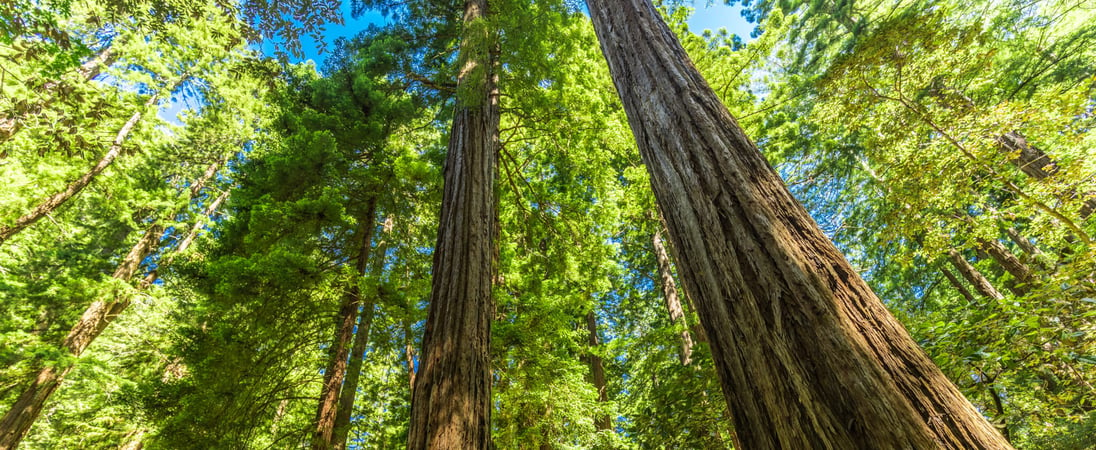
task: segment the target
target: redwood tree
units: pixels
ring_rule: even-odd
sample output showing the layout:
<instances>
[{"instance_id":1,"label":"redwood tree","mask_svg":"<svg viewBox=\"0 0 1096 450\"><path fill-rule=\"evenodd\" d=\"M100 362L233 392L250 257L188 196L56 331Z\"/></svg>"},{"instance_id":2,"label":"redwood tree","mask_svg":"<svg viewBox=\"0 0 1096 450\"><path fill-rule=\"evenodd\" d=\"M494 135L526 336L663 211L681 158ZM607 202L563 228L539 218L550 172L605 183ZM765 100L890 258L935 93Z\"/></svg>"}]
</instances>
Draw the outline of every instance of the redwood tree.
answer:
<instances>
[{"instance_id":1,"label":"redwood tree","mask_svg":"<svg viewBox=\"0 0 1096 450\"><path fill-rule=\"evenodd\" d=\"M430 302L423 340L423 349L413 391L408 449L487 449L490 445L490 327L494 309L492 286L495 270L495 225L497 213L493 182L496 174L499 125L497 82L493 36L486 19L487 0L466 0L463 22L464 26L459 57L458 98L449 140L438 238L434 253Z\"/></svg>"},{"instance_id":2,"label":"redwood tree","mask_svg":"<svg viewBox=\"0 0 1096 450\"><path fill-rule=\"evenodd\" d=\"M590 15L666 221L684 285L695 299L739 439L746 448L1010 448L1001 435L982 417L921 350L799 204L688 59L682 47L648 0L588 0Z\"/></svg>"}]
</instances>

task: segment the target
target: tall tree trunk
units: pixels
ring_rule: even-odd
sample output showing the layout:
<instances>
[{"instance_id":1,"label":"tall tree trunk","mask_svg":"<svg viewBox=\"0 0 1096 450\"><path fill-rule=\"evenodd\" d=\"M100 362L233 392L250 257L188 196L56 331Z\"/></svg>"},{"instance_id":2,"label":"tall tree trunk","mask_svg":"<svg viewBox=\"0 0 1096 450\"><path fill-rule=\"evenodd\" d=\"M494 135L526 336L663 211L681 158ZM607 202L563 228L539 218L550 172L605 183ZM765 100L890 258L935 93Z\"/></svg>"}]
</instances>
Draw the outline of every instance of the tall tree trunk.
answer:
<instances>
[{"instance_id":1,"label":"tall tree trunk","mask_svg":"<svg viewBox=\"0 0 1096 450\"><path fill-rule=\"evenodd\" d=\"M432 290L412 400L408 449L469 450L490 448L491 377L490 370L490 330L494 312L492 287L495 271L495 226L497 214L494 187L497 169L499 122L495 36L487 22L487 0L465 0L463 33L459 58L458 100L449 141L444 177L444 192L432 270Z\"/></svg>"},{"instance_id":2,"label":"tall tree trunk","mask_svg":"<svg viewBox=\"0 0 1096 450\"><path fill-rule=\"evenodd\" d=\"M134 113L118 132L111 146L101 159L87 172L77 179L68 184L64 190L53 195L38 205L30 212L18 218L13 225L5 226L0 226L0 244L36 222L62 205L85 188L121 154L124 142L140 120L145 110L156 102L158 96L153 95L138 112Z\"/></svg>"},{"instance_id":3,"label":"tall tree trunk","mask_svg":"<svg viewBox=\"0 0 1096 450\"><path fill-rule=\"evenodd\" d=\"M1042 150L1030 144L1022 134L1017 131L1010 131L996 139L1001 150L1018 155L1011 160L1023 173L1037 180L1043 180L1050 177L1060 171L1057 162L1052 159ZM1078 214L1082 220L1088 218L1096 209L1096 192L1085 192L1080 194L1082 198L1082 206ZM1079 195L1074 191L1070 191L1069 196Z\"/></svg>"},{"instance_id":4,"label":"tall tree trunk","mask_svg":"<svg viewBox=\"0 0 1096 450\"><path fill-rule=\"evenodd\" d=\"M962 283L957 276L945 267L941 267L941 271L952 286L967 300L968 304L975 304L976 300L972 294Z\"/></svg>"},{"instance_id":5,"label":"tall tree trunk","mask_svg":"<svg viewBox=\"0 0 1096 450\"><path fill-rule=\"evenodd\" d=\"M978 239L979 246L999 265L1014 278L1014 283L1008 286L1011 291L1018 296L1023 296L1027 294L1037 279L1033 271L1000 242L993 240Z\"/></svg>"},{"instance_id":6,"label":"tall tree trunk","mask_svg":"<svg viewBox=\"0 0 1096 450\"><path fill-rule=\"evenodd\" d=\"M1009 238L1029 256L1034 258L1043 255L1043 252L1029 240L1018 232L1019 231L1012 227L1007 227L1005 231Z\"/></svg>"},{"instance_id":7,"label":"tall tree trunk","mask_svg":"<svg viewBox=\"0 0 1096 450\"><path fill-rule=\"evenodd\" d=\"M663 243L660 230L653 234L652 241L658 267L660 284L664 295L671 322L675 327L680 327L681 349L680 360L683 365L689 365L691 361L693 342L689 332L681 302L678 296L675 282L672 274L670 257Z\"/></svg>"},{"instance_id":8,"label":"tall tree trunk","mask_svg":"<svg viewBox=\"0 0 1096 450\"><path fill-rule=\"evenodd\" d=\"M602 359L595 354L591 353L588 357L588 362L590 366L590 381L594 386L598 393L598 402L603 403L608 402L606 377ZM600 340L597 329L597 322L595 312L592 310L586 314L586 322L588 333L588 343L592 349L600 345ZM598 415L594 420L597 431L609 430L612 426L611 418L607 415Z\"/></svg>"},{"instance_id":9,"label":"tall tree trunk","mask_svg":"<svg viewBox=\"0 0 1096 450\"><path fill-rule=\"evenodd\" d=\"M375 301L368 301L362 306L351 352L345 380L341 390L334 428L333 444L336 450L346 449L353 409L365 353L368 345L370 329L374 314ZM368 272L374 279L379 280L383 270L388 247L388 241L385 237L392 231L392 219L385 219L382 237L376 252L371 252L372 264ZM363 277L366 272L359 272Z\"/></svg>"},{"instance_id":10,"label":"tall tree trunk","mask_svg":"<svg viewBox=\"0 0 1096 450\"><path fill-rule=\"evenodd\" d=\"M677 40L648 0L588 0L590 15L651 179L654 192L667 223L680 275L696 301L739 439L746 448L983 448L1002 449L1010 446L919 348L799 204L693 66Z\"/></svg>"},{"instance_id":11,"label":"tall tree trunk","mask_svg":"<svg viewBox=\"0 0 1096 450\"><path fill-rule=\"evenodd\" d=\"M0 420L0 450L14 450L41 413L47 400L60 385L65 377L74 367L74 363L70 361L57 367L48 366L40 370L29 386L21 393L11 408ZM79 357L97 336L129 305L131 298L128 293L116 292L110 300L97 300L88 307L63 341L62 348L74 358ZM141 261L153 251L159 241L164 228L154 223L125 257L112 275L113 278L125 282L129 281L139 268Z\"/></svg>"},{"instance_id":12,"label":"tall tree trunk","mask_svg":"<svg viewBox=\"0 0 1096 450\"><path fill-rule=\"evenodd\" d=\"M15 110L8 117L0 118L0 143L5 142L21 129L25 121L31 116L39 114L57 100L61 98L65 93L60 89L65 81L57 80L50 80L41 87L41 91L46 97L42 102L30 105L29 107ZM116 43L102 49L92 58L76 69L77 74L83 82L89 81L98 76L104 68L108 67L118 60L119 55L115 49Z\"/></svg>"},{"instance_id":13,"label":"tall tree trunk","mask_svg":"<svg viewBox=\"0 0 1096 450\"><path fill-rule=\"evenodd\" d=\"M974 267L956 250L950 249L948 253L949 260L952 264L969 283L982 295L988 298L999 300L1005 297Z\"/></svg>"},{"instance_id":14,"label":"tall tree trunk","mask_svg":"<svg viewBox=\"0 0 1096 450\"><path fill-rule=\"evenodd\" d=\"M361 303L361 293L356 276L344 297L336 321L335 337L329 348L329 360L325 372L318 405L311 448L315 450L329 450L336 447L334 438L340 393L348 369L348 357L354 332L354 326ZM359 225L358 234L360 238L358 252L355 265L355 274L363 274L371 251L375 222L376 197L369 199ZM369 315L370 321L373 315L370 307Z\"/></svg>"}]
</instances>

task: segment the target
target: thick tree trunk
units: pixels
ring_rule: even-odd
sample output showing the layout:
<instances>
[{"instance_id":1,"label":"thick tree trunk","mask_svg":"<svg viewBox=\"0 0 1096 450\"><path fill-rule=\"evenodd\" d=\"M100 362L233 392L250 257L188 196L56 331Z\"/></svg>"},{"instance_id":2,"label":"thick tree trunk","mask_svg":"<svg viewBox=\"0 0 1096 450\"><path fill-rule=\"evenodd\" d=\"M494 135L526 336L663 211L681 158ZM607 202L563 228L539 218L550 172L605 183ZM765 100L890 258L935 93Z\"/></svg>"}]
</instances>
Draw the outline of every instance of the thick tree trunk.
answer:
<instances>
[{"instance_id":1,"label":"thick tree trunk","mask_svg":"<svg viewBox=\"0 0 1096 450\"><path fill-rule=\"evenodd\" d=\"M691 361L693 342L686 322L683 308L677 292L676 285L672 274L670 257L663 243L660 230L654 233L652 240L658 267L660 284L663 292L671 322L676 327L680 327L681 349L680 360L683 365L689 365Z\"/></svg>"},{"instance_id":2,"label":"thick tree trunk","mask_svg":"<svg viewBox=\"0 0 1096 450\"><path fill-rule=\"evenodd\" d=\"M329 348L329 360L326 368L315 420L311 448L315 450L329 450L336 447L335 432L340 393L347 374L348 358L353 337L355 320L362 302L358 281L356 277L351 283L342 303L336 321L335 337ZM358 232L360 239L358 252L355 265L355 274L363 274L371 251L375 222L376 197L369 199ZM370 321L372 316L370 307Z\"/></svg>"},{"instance_id":3,"label":"thick tree trunk","mask_svg":"<svg viewBox=\"0 0 1096 450\"><path fill-rule=\"evenodd\" d=\"M588 362L590 366L590 381L598 392L598 401L602 403L608 402L606 378L602 359L595 354L588 355ZM597 322L595 313L592 310L586 314L586 322L588 333L588 343L592 349L600 345L600 339L597 330ZM610 430L612 426L611 418L607 415L600 415L594 418L594 422L598 431Z\"/></svg>"},{"instance_id":4,"label":"thick tree trunk","mask_svg":"<svg viewBox=\"0 0 1096 450\"><path fill-rule=\"evenodd\" d=\"M983 275L964 258L958 251L952 249L948 251L949 260L956 269L980 294L988 298L999 300L1005 297L991 284L987 278Z\"/></svg>"},{"instance_id":5,"label":"thick tree trunk","mask_svg":"<svg viewBox=\"0 0 1096 450\"><path fill-rule=\"evenodd\" d=\"M798 203L693 66L679 43L648 0L588 0L590 15L645 163L649 171L656 198L666 219L680 275L696 301L739 439L746 448L976 448L1001 449L1010 447L921 350Z\"/></svg>"},{"instance_id":6,"label":"thick tree trunk","mask_svg":"<svg viewBox=\"0 0 1096 450\"><path fill-rule=\"evenodd\" d=\"M53 195L38 205L30 212L17 219L11 226L0 226L0 244L55 210L85 188L121 154L124 142L140 120L144 111L156 102L158 96L152 96L141 110L133 114L118 132L111 146L101 159L87 172L77 179L68 184L64 190Z\"/></svg>"},{"instance_id":7,"label":"thick tree trunk","mask_svg":"<svg viewBox=\"0 0 1096 450\"><path fill-rule=\"evenodd\" d=\"M333 443L336 450L346 449L353 409L365 354L368 346L370 329L374 314L375 302L369 301L362 306L351 352L346 376L341 390L335 424ZM376 252L371 252L372 263L369 272L375 279L379 280L383 270L388 247L388 241L385 237L392 231L392 221L389 217L384 223L382 239L378 245Z\"/></svg>"},{"instance_id":8,"label":"thick tree trunk","mask_svg":"<svg viewBox=\"0 0 1096 450\"><path fill-rule=\"evenodd\" d=\"M65 377L75 365L70 362L58 367L48 366L42 369L28 387L21 394L12 407L0 420L0 450L14 450L41 413L47 400L60 385ZM117 292L111 300L97 300L88 307L63 341L62 348L73 357L79 357L91 343L129 304L131 297L126 293ZM111 277L123 281L129 281L139 268L141 261L154 250L160 239L163 229L161 225L153 225L146 232L141 239L130 251L116 269Z\"/></svg>"},{"instance_id":9,"label":"thick tree trunk","mask_svg":"<svg viewBox=\"0 0 1096 450\"><path fill-rule=\"evenodd\" d=\"M449 141L444 177L444 191L439 224L439 234L434 253L432 287L418 371L413 389L408 449L470 450L490 448L491 377L490 370L490 330L494 312L492 287L495 271L495 226L497 214L493 183L496 177L499 122L497 75L495 68L494 32L489 29L486 0L465 0L463 37L459 57L458 100Z\"/></svg>"}]
</instances>

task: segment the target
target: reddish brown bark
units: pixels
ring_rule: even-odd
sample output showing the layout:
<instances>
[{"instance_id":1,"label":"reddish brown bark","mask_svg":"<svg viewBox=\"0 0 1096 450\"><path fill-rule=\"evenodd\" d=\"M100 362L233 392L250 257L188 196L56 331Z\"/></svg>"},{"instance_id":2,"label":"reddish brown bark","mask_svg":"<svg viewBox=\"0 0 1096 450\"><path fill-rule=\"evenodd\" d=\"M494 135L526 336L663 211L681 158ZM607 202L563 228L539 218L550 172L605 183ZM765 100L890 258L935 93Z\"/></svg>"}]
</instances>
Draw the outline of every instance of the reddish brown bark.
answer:
<instances>
[{"instance_id":1,"label":"reddish brown bark","mask_svg":"<svg viewBox=\"0 0 1096 450\"><path fill-rule=\"evenodd\" d=\"M354 404L364 358L368 346L369 334L373 318L375 306L375 301L368 301L362 306L354 336L354 340L346 375L341 391L336 416L333 442L335 450L341 450L347 448L347 440L349 433ZM375 279L379 280L383 270L388 247L388 240L382 237L376 252L371 252L372 263L369 272ZM384 222L383 235L387 236L392 230L392 221L390 217Z\"/></svg>"},{"instance_id":2,"label":"reddish brown bark","mask_svg":"<svg viewBox=\"0 0 1096 450\"><path fill-rule=\"evenodd\" d=\"M362 300L358 282L355 278L348 289L336 318L336 328L334 338L329 348L329 361L324 373L324 378L317 410L311 448L315 450L329 450L336 447L334 438L340 390L347 375L348 359L354 333L354 326ZM364 272L372 246L372 239L375 227L376 198L370 198L365 209L358 232L360 245L355 265L355 273L360 274ZM370 321L372 316L370 308Z\"/></svg>"},{"instance_id":3,"label":"reddish brown bark","mask_svg":"<svg viewBox=\"0 0 1096 450\"><path fill-rule=\"evenodd\" d=\"M661 230L655 232L652 239L659 272L659 281L664 297L671 322L676 327L681 328L680 337L681 352L679 356L682 365L689 365L691 361L693 342L689 332L681 302L678 295L672 272L670 258L662 241Z\"/></svg>"},{"instance_id":4,"label":"reddish brown bark","mask_svg":"<svg viewBox=\"0 0 1096 450\"><path fill-rule=\"evenodd\" d=\"M1005 298L989 281L985 276L969 263L958 251L951 249L948 253L950 262L960 273L975 289L980 294L985 297L997 300Z\"/></svg>"},{"instance_id":5,"label":"reddish brown bark","mask_svg":"<svg viewBox=\"0 0 1096 450\"><path fill-rule=\"evenodd\" d=\"M487 450L490 446L491 379L490 370L490 332L494 311L492 284L495 273L495 225L497 214L493 183L496 177L499 122L497 75L495 68L494 33L488 27L486 0L465 0L464 31L459 57L458 102L450 135L444 177L444 190L439 223L439 235L434 251L432 287L418 371L413 389L408 449L463 450Z\"/></svg>"},{"instance_id":6,"label":"reddish brown bark","mask_svg":"<svg viewBox=\"0 0 1096 450\"><path fill-rule=\"evenodd\" d=\"M590 381L598 392L598 401L602 403L608 402L606 376L602 359L595 354L590 354L587 359L590 366ZM595 312L591 311L586 314L586 322L588 333L588 345L593 349L600 346L600 338L598 334L596 317ZM611 429L612 425L611 417L607 415L599 415L593 419L598 432Z\"/></svg>"},{"instance_id":7,"label":"reddish brown bark","mask_svg":"<svg viewBox=\"0 0 1096 450\"><path fill-rule=\"evenodd\" d=\"M1003 438L960 393L909 336L799 204L693 66L674 35L648 0L588 0L590 15L651 180L656 199L666 219L680 276L696 302L739 439L746 448L1010 448Z\"/></svg>"}]
</instances>

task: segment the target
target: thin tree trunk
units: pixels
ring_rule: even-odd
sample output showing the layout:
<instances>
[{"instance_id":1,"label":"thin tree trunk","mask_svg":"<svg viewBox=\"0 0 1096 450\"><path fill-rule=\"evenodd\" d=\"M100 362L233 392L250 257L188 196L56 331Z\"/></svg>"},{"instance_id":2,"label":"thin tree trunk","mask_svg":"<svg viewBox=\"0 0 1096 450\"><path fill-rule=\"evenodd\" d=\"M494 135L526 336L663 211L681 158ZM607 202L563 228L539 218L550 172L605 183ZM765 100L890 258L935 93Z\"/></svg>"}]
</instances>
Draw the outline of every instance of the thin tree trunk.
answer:
<instances>
[{"instance_id":1,"label":"thin tree trunk","mask_svg":"<svg viewBox=\"0 0 1096 450\"><path fill-rule=\"evenodd\" d=\"M993 240L978 239L979 246L986 251L992 259L1014 278L1016 282L1008 288L1018 296L1023 296L1027 294L1037 279L1033 271L1001 243Z\"/></svg>"},{"instance_id":2,"label":"thin tree trunk","mask_svg":"<svg viewBox=\"0 0 1096 450\"><path fill-rule=\"evenodd\" d=\"M746 448L956 448L1010 448L1001 436L960 393L909 336L799 204L693 66L677 40L648 0L587 0L589 12L667 224L680 275L696 300L738 436Z\"/></svg>"},{"instance_id":3,"label":"thin tree trunk","mask_svg":"<svg viewBox=\"0 0 1096 450\"><path fill-rule=\"evenodd\" d=\"M956 250L950 249L948 253L950 262L971 285L982 295L988 298L999 300L1005 297L974 267Z\"/></svg>"},{"instance_id":4,"label":"thin tree trunk","mask_svg":"<svg viewBox=\"0 0 1096 450\"><path fill-rule=\"evenodd\" d=\"M87 172L77 179L67 185L64 190L53 195L38 205L30 212L20 217L11 226L0 226L0 245L19 232L33 224L62 205L85 188L120 155L125 141L140 120L145 109L154 104L158 97L154 95L147 101L142 109L135 113L131 117L118 132L111 146L101 159Z\"/></svg>"},{"instance_id":5,"label":"thin tree trunk","mask_svg":"<svg viewBox=\"0 0 1096 450\"><path fill-rule=\"evenodd\" d=\"M492 285L495 273L495 224L497 215L494 185L497 169L499 125L495 32L490 29L486 0L465 0L464 27L459 57L458 100L449 141L444 177L444 192L432 270L432 288L416 382L412 397L408 449L470 450L490 448L491 377L490 366L490 330L494 312Z\"/></svg>"},{"instance_id":6,"label":"thin tree trunk","mask_svg":"<svg viewBox=\"0 0 1096 450\"><path fill-rule=\"evenodd\" d=\"M74 362L68 362L58 367L48 366L40 370L36 377L17 399L10 410L0 420L0 450L14 450L41 413L47 400L60 385L65 377L74 367ZM62 347L70 356L78 358L97 336L129 305L131 298L128 293L115 292L111 300L97 300L88 307L63 341ZM159 224L153 224L125 257L111 277L127 283L134 275L138 269L142 260L154 250L160 239L163 229Z\"/></svg>"},{"instance_id":7,"label":"thin tree trunk","mask_svg":"<svg viewBox=\"0 0 1096 450\"><path fill-rule=\"evenodd\" d=\"M1036 257L1040 256L1044 253L1029 240L1023 236L1013 227L1007 227L1005 230L1010 239L1026 253L1031 257Z\"/></svg>"},{"instance_id":8,"label":"thin tree trunk","mask_svg":"<svg viewBox=\"0 0 1096 450\"><path fill-rule=\"evenodd\" d=\"M374 314L375 302L369 301L362 306L352 348L346 376L341 390L335 424L333 443L336 450L342 450L347 448L347 442L356 394L364 358L369 340L369 334ZM392 219L385 219L382 237L376 252L371 252L372 264L369 270L374 279L379 280L383 270L388 247L388 240L383 237L388 235L392 228ZM363 277L366 272L360 272Z\"/></svg>"},{"instance_id":9,"label":"thin tree trunk","mask_svg":"<svg viewBox=\"0 0 1096 450\"><path fill-rule=\"evenodd\" d=\"M660 283L665 299L671 322L674 326L681 328L680 336L681 342L680 362L684 365L689 365L692 361L691 357L693 344L692 338L689 332L681 302L677 294L676 284L672 274L670 258L663 243L660 230L653 234L652 241L658 267Z\"/></svg>"},{"instance_id":10,"label":"thin tree trunk","mask_svg":"<svg viewBox=\"0 0 1096 450\"><path fill-rule=\"evenodd\" d=\"M595 354L591 353L588 357L588 362L590 366L590 381L594 386L598 393L598 402L603 404L608 402L606 378L602 359ZM592 310L586 314L586 322L588 333L588 343L592 350L600 345L600 340L597 330L597 322L595 313ZM611 429L612 425L611 418L607 415L599 415L593 419L598 432Z\"/></svg>"},{"instance_id":11,"label":"thin tree trunk","mask_svg":"<svg viewBox=\"0 0 1096 450\"><path fill-rule=\"evenodd\" d=\"M361 302L361 292L356 278L350 285L342 303L337 318L334 340L329 348L330 356L325 372L318 405L311 448L315 450L329 450L337 446L334 439L340 392L347 374L348 360L355 322ZM369 198L358 232L361 239L355 267L355 274L363 274L371 251L375 222L376 197ZM372 316L370 307L370 321Z\"/></svg>"},{"instance_id":12,"label":"thin tree trunk","mask_svg":"<svg viewBox=\"0 0 1096 450\"><path fill-rule=\"evenodd\" d=\"M941 267L941 271L953 287L960 292L961 295L967 300L968 304L975 304L976 300L972 294L962 283L957 276L945 267Z\"/></svg>"},{"instance_id":13,"label":"thin tree trunk","mask_svg":"<svg viewBox=\"0 0 1096 450\"><path fill-rule=\"evenodd\" d=\"M24 122L31 116L39 114L62 96L65 92L59 92L63 82L59 80L50 80L41 87L41 92L47 96L42 102L32 105L28 108L14 111L10 117L0 118L0 143L7 141L22 128ZM119 54L114 49L114 44L103 49L94 57L84 63L76 69L78 75L84 82L89 81L98 76L104 67L108 67L118 60Z\"/></svg>"}]
</instances>

